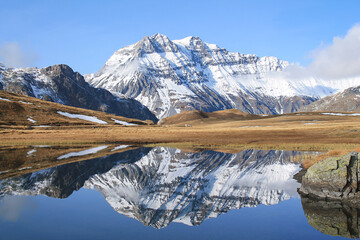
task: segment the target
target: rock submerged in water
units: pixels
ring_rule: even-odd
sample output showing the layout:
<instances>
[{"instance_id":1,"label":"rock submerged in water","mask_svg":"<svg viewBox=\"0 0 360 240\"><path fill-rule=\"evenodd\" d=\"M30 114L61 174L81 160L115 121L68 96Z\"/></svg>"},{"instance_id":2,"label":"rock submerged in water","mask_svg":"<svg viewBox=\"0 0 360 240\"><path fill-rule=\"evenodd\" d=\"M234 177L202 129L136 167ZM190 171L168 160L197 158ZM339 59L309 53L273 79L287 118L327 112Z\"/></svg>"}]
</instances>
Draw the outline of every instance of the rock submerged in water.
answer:
<instances>
[{"instance_id":1,"label":"rock submerged in water","mask_svg":"<svg viewBox=\"0 0 360 240\"><path fill-rule=\"evenodd\" d=\"M352 152L341 157L331 157L315 164L308 169L302 180L302 184L299 193L303 196L307 196L312 198L330 200L338 200L347 202L355 205L360 206L360 195L359 190L360 186L359 179L359 161L357 152Z\"/></svg>"}]
</instances>

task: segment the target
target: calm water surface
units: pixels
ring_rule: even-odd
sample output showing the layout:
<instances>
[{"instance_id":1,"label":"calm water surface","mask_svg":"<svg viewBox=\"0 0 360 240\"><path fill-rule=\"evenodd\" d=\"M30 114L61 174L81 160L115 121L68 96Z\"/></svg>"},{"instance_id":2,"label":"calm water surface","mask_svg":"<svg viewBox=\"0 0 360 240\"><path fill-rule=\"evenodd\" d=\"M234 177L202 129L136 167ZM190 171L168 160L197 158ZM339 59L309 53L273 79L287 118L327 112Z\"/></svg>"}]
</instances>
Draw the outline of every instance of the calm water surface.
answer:
<instances>
[{"instance_id":1,"label":"calm water surface","mask_svg":"<svg viewBox=\"0 0 360 240\"><path fill-rule=\"evenodd\" d=\"M0 184L0 239L303 239L339 239L345 237L335 237L328 234L355 237L358 229L356 208L345 211L342 207L329 205L300 198L296 192L300 185L293 177L301 168L296 159L311 153L283 151L269 151L247 150L234 154L211 151L195 152L188 152L170 148L140 148L87 160L32 172L28 170L27 174L3 178ZM106 146L59 155L55 159L63 159L89 155L89 158L98 151L104 151ZM36 158L36 154L42 151L37 148L24 150L26 157ZM11 171L1 168L3 177ZM6 156L1 156L0 164L5 164ZM18 166L18 171L32 168ZM16 157L13 153L8 158ZM123 148L119 146L116 150Z\"/></svg>"}]
</instances>

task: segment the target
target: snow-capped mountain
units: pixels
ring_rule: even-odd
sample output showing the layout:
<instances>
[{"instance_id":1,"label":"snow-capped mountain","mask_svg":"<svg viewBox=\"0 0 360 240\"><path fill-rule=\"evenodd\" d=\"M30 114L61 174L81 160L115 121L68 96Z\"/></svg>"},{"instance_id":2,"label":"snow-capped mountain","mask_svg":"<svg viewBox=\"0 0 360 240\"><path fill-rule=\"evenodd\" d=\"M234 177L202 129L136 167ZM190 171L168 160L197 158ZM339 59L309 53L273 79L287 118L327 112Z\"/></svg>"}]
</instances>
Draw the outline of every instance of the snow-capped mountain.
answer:
<instances>
[{"instance_id":1,"label":"snow-capped mountain","mask_svg":"<svg viewBox=\"0 0 360 240\"><path fill-rule=\"evenodd\" d=\"M1 182L0 196L5 194L20 195L32 195L43 194L55 197L68 197L73 191L83 187L99 191L116 211L122 214L138 220L144 224L158 228L162 228L173 222L179 222L190 225L198 225L207 219L216 217L232 209L239 209L243 207L252 207L262 204L276 204L297 195L296 190L300 185L293 179L293 175L300 169L299 164L291 161L292 157L298 154L298 152L246 150L236 154L207 151L199 153L191 153L169 148L156 147L150 150L143 148L99 159L70 164L19 177L6 179Z\"/></svg>"},{"instance_id":2,"label":"snow-capped mountain","mask_svg":"<svg viewBox=\"0 0 360 240\"><path fill-rule=\"evenodd\" d=\"M168 37L159 34L149 37L145 37L139 42L116 51L105 64L101 70L94 74L85 75L85 79L93 86L106 89L114 93L134 98L149 108L160 119L187 110L201 110L211 112L217 110L236 108L246 112L258 114L264 113L271 114L293 112L325 95L329 95L342 88L354 86L353 82L337 82L325 81L315 78L299 80L277 77L275 73L283 71L290 63L280 60L275 57L259 57L255 55L230 52L213 44L209 44L196 37L188 37L184 39L171 41Z\"/></svg>"},{"instance_id":3,"label":"snow-capped mountain","mask_svg":"<svg viewBox=\"0 0 360 240\"><path fill-rule=\"evenodd\" d=\"M157 118L144 106L136 100L123 97L114 96L108 91L104 89L97 89L91 86L86 82L81 74L72 70L69 66L61 64L40 69L36 68L10 68L0 65L0 90L3 90L14 93L38 98L71 106L106 112L118 115L132 118L136 118L144 120L149 119L156 122Z\"/></svg>"}]
</instances>

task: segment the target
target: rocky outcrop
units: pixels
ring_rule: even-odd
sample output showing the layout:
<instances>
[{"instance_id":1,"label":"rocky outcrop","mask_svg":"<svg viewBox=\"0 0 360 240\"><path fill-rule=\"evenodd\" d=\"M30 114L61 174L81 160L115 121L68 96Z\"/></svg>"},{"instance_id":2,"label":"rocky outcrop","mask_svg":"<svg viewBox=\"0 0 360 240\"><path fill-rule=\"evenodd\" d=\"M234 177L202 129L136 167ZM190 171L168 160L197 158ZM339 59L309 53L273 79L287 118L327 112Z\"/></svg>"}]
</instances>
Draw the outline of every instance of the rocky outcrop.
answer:
<instances>
[{"instance_id":1,"label":"rocky outcrop","mask_svg":"<svg viewBox=\"0 0 360 240\"><path fill-rule=\"evenodd\" d=\"M126 117L144 120L151 120L157 123L157 117L144 106L136 100L128 98L121 98L104 89L98 89L91 86L86 82L81 74L72 70L69 66L62 64L55 65L40 69L34 68L0 68L0 90L4 90L8 92L34 97L45 100L59 103L75 107L83 108L105 112Z\"/></svg>"},{"instance_id":2,"label":"rocky outcrop","mask_svg":"<svg viewBox=\"0 0 360 240\"><path fill-rule=\"evenodd\" d=\"M360 208L351 206L337 202L332 201L316 200L304 197L303 196L301 200L304 212L309 224L316 229L325 234L334 236L338 236L355 239L360 237Z\"/></svg>"},{"instance_id":3,"label":"rocky outcrop","mask_svg":"<svg viewBox=\"0 0 360 240\"><path fill-rule=\"evenodd\" d=\"M331 200L340 200L355 205L359 204L359 173L358 152L353 152L341 157L331 157L315 164L308 169L302 180L302 185L298 192L304 196L308 196L312 198Z\"/></svg>"}]
</instances>

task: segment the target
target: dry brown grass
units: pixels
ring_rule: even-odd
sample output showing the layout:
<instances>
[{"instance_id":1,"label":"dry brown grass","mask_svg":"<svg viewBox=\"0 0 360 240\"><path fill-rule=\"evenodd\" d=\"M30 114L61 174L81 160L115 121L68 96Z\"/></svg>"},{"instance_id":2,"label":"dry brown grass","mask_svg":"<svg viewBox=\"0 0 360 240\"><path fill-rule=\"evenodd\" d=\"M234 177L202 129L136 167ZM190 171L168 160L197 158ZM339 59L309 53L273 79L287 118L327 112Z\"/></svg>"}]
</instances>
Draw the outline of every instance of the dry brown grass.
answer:
<instances>
[{"instance_id":1,"label":"dry brown grass","mask_svg":"<svg viewBox=\"0 0 360 240\"><path fill-rule=\"evenodd\" d=\"M302 164L305 169L307 169L316 163L326 159L330 157L339 157L347 154L353 151L355 151L360 152L360 147L358 147L353 149L335 150L331 150L326 153L319 155L314 158L310 159L306 159L302 161Z\"/></svg>"},{"instance_id":2,"label":"dry brown grass","mask_svg":"<svg viewBox=\"0 0 360 240\"><path fill-rule=\"evenodd\" d=\"M228 121L245 120L258 119L262 116L246 113L245 113L237 109L229 109L227 110L216 111L210 113L197 110L187 111L165 118L160 121L159 124L164 125L180 125L184 126L186 124L191 124L189 125L195 124L204 123L212 123L222 121Z\"/></svg>"},{"instance_id":3,"label":"dry brown grass","mask_svg":"<svg viewBox=\"0 0 360 240\"><path fill-rule=\"evenodd\" d=\"M354 149L360 145L360 116L338 116L324 115L320 113L311 113L291 114L243 119L233 117L243 115L237 111L228 111L215 113L222 117L214 118L210 117L191 121L192 127L184 127L180 125L170 125L166 126L150 125L127 127L111 124L104 125L91 123L78 119L72 119L53 113L61 107L66 112L95 116L104 121L113 122L111 118L122 120L127 119L104 113L69 107L58 104L46 102L33 98L5 95L0 90L0 96L12 100L33 101L34 105L41 105L44 110L37 115L33 114L31 116L38 121L37 124L52 125L52 128L29 128L29 120L20 119L24 114L22 113L18 124L10 124L6 122L0 123L0 146L41 144L50 145L63 145L113 143L148 144L168 145L181 148L218 149L230 151L253 148L258 149L274 149L322 151L342 149ZM34 113L39 110L22 105L25 110ZM13 116L7 117L16 119L15 110ZM0 120L1 122L5 114L2 114Z\"/></svg>"}]
</instances>

